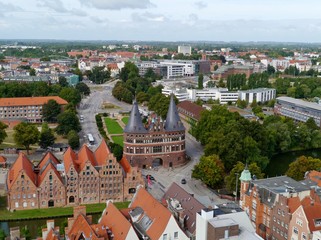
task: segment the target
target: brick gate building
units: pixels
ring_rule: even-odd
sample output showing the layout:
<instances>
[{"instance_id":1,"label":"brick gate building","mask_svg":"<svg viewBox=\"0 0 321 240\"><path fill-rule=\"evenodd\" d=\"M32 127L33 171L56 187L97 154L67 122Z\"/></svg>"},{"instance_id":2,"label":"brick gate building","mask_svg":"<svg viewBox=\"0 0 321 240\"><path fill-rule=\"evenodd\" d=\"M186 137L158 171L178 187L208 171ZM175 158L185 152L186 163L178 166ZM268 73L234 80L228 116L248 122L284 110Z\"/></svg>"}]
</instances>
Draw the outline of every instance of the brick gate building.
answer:
<instances>
[{"instance_id":1,"label":"brick gate building","mask_svg":"<svg viewBox=\"0 0 321 240\"><path fill-rule=\"evenodd\" d=\"M126 126L124 130L124 145L123 154L128 160L132 166L137 166L141 168L146 168L161 165L166 168L171 167L175 167L183 164L186 162L185 139L185 129L177 111L173 96L171 96L170 103L166 119L164 122L160 117L153 117L145 127L143 124L138 107L137 102L134 101L128 124Z\"/></svg>"}]
</instances>

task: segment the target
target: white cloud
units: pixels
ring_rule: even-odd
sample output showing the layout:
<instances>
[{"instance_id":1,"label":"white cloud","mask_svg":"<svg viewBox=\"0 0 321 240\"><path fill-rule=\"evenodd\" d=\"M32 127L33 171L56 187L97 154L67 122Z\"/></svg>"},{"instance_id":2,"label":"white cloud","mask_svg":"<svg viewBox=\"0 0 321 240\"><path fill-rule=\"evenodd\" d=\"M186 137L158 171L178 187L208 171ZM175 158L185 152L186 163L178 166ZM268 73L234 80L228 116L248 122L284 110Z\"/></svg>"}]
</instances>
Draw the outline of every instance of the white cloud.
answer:
<instances>
[{"instance_id":1,"label":"white cloud","mask_svg":"<svg viewBox=\"0 0 321 240\"><path fill-rule=\"evenodd\" d=\"M79 1L85 5L93 7L99 9L108 9L112 10L129 9L145 9L154 6L156 6L149 1L151 0L81 0Z\"/></svg>"},{"instance_id":2,"label":"white cloud","mask_svg":"<svg viewBox=\"0 0 321 240\"><path fill-rule=\"evenodd\" d=\"M198 2L193 3L197 6L195 7L198 7L200 9L206 8L207 7L207 3L206 3L202 1L198 1Z\"/></svg>"},{"instance_id":3,"label":"white cloud","mask_svg":"<svg viewBox=\"0 0 321 240\"><path fill-rule=\"evenodd\" d=\"M47 9L53 10L57 12L67 12L67 9L66 9L61 1L62 0L38 0L38 2L37 6L42 7L49 8Z\"/></svg>"},{"instance_id":4,"label":"white cloud","mask_svg":"<svg viewBox=\"0 0 321 240\"><path fill-rule=\"evenodd\" d=\"M167 20L167 19L164 15L158 14L154 14L149 12L145 12L141 14L139 13L133 13L132 16L132 20L138 22L163 22Z\"/></svg>"}]
</instances>

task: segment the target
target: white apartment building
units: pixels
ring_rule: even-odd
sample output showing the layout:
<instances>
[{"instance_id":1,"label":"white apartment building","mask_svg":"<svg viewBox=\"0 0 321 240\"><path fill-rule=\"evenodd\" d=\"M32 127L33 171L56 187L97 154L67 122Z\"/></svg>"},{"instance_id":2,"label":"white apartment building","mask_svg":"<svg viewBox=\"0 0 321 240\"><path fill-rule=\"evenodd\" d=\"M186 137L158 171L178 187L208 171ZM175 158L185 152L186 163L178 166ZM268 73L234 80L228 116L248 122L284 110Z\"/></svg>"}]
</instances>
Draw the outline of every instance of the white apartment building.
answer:
<instances>
[{"instance_id":1,"label":"white apartment building","mask_svg":"<svg viewBox=\"0 0 321 240\"><path fill-rule=\"evenodd\" d=\"M182 89L170 88L166 87L162 89L162 94L166 96L171 96L169 95L174 94L179 101L179 102L187 100L190 100L189 93L188 94L187 89Z\"/></svg>"},{"instance_id":2,"label":"white apartment building","mask_svg":"<svg viewBox=\"0 0 321 240\"><path fill-rule=\"evenodd\" d=\"M185 55L191 55L191 50L192 50L191 46L178 46L178 53L181 53Z\"/></svg>"}]
</instances>

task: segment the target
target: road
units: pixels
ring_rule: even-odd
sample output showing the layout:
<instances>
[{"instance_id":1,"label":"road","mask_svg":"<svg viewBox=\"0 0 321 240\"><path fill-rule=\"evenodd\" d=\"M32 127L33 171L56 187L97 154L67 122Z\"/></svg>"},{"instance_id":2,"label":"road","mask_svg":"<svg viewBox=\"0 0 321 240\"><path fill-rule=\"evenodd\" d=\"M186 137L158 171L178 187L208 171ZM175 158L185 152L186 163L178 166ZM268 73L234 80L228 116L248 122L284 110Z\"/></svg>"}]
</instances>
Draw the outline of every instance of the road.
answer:
<instances>
[{"instance_id":1,"label":"road","mask_svg":"<svg viewBox=\"0 0 321 240\"><path fill-rule=\"evenodd\" d=\"M181 167L172 169L157 168L157 171L152 169L147 170L147 169L142 170L143 175L150 174L154 176L156 181L153 181L153 184L149 186L149 190L155 198L160 199L171 184L175 182L181 186L190 193L193 193L196 198L207 207L216 204L226 203L227 201L219 198L210 190L199 181L191 178L193 166L198 163L200 158L203 153L203 148L199 142L195 140L193 136L186 132L186 150L187 154L191 159L187 164ZM132 106L123 102L121 102L114 98L111 93L115 82L111 82L100 86L99 90L93 90L89 97L83 99L78 110L79 114L84 116L84 120L82 122L82 130L81 134L82 138L82 143L87 142L85 134L91 133L98 144L100 143L101 137L98 131L95 120L95 114L102 112L106 112L106 110L101 109L102 102L108 102L120 107L116 109L108 109L109 114L115 113L121 111L130 111ZM181 184L182 178L186 179L186 184ZM91 85L90 87L93 89L98 85ZM95 146L91 146L93 149L97 147L97 143Z\"/></svg>"}]
</instances>

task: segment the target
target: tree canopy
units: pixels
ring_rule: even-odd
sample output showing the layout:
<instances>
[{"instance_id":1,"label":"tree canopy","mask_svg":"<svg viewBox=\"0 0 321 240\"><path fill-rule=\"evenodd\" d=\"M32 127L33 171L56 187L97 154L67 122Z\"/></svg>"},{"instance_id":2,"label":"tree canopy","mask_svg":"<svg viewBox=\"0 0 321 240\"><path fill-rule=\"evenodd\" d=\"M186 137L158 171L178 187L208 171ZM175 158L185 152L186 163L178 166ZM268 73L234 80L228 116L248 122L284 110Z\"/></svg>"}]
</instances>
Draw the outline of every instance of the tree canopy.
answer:
<instances>
[{"instance_id":1,"label":"tree canopy","mask_svg":"<svg viewBox=\"0 0 321 240\"><path fill-rule=\"evenodd\" d=\"M199 179L204 183L210 187L213 188L217 188L221 185L225 175L224 166L218 156L219 155L212 155L208 156L203 156L200 158L200 162L194 166L194 168L192 172L192 177Z\"/></svg>"},{"instance_id":2,"label":"tree canopy","mask_svg":"<svg viewBox=\"0 0 321 240\"><path fill-rule=\"evenodd\" d=\"M297 161L292 162L289 166L289 168L286 173L286 175L298 181L304 179L305 173L311 170L314 170L321 171L321 160L316 158L303 156L300 156L300 157L295 160Z\"/></svg>"},{"instance_id":3,"label":"tree canopy","mask_svg":"<svg viewBox=\"0 0 321 240\"><path fill-rule=\"evenodd\" d=\"M56 132L61 135L65 135L65 136L72 130L76 130L74 131L79 132L81 129L79 119L76 114L72 111L69 111L67 110L60 114L59 114L57 119L58 125L56 129Z\"/></svg>"},{"instance_id":4,"label":"tree canopy","mask_svg":"<svg viewBox=\"0 0 321 240\"><path fill-rule=\"evenodd\" d=\"M40 147L44 149L48 149L46 148L54 144L55 140L55 138L52 128L51 130L46 122L45 121L42 125L42 129L40 133L39 142Z\"/></svg>"},{"instance_id":5,"label":"tree canopy","mask_svg":"<svg viewBox=\"0 0 321 240\"><path fill-rule=\"evenodd\" d=\"M43 117L43 120L49 122L56 122L57 120L57 116L60 114L61 110L61 106L54 100L52 99L47 102L47 103L43 105L42 113Z\"/></svg>"},{"instance_id":6,"label":"tree canopy","mask_svg":"<svg viewBox=\"0 0 321 240\"><path fill-rule=\"evenodd\" d=\"M23 146L26 148L27 152L28 155L29 153L31 143L32 144L36 144L38 141L40 133L36 126L30 123L24 122L22 122L20 123L14 127L14 132L13 137L14 135L14 141L15 141L17 145Z\"/></svg>"}]
</instances>

